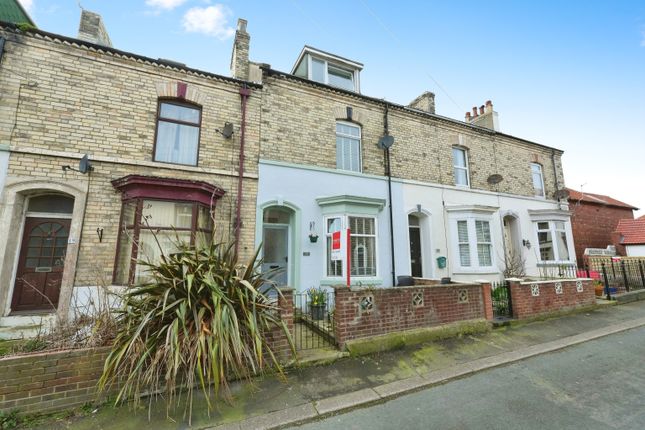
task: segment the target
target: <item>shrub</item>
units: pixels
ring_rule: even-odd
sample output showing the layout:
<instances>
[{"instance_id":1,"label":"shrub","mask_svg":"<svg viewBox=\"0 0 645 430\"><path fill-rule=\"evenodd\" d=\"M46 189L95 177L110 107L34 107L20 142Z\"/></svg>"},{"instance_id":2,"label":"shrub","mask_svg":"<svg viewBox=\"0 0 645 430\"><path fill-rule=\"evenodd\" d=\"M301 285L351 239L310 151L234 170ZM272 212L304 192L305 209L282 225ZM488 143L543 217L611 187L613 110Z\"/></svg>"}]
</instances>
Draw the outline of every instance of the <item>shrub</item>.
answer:
<instances>
[{"instance_id":1,"label":"shrub","mask_svg":"<svg viewBox=\"0 0 645 430\"><path fill-rule=\"evenodd\" d=\"M219 243L194 250L180 244L178 253L167 256L162 255L160 263L147 263L151 280L126 290L117 318L117 334L113 348L106 361L104 372L99 382L99 388L104 389L117 381L120 386L116 403L132 399L136 405L144 393L163 393L168 408L179 405L179 391L185 384L186 394L185 412L190 423L194 388L199 387L206 398L209 410L221 392L230 400L228 378L247 379L271 366L283 375L281 366L267 340L267 332L277 325L286 334L294 354L293 344L289 331L279 315L277 303L269 299L272 292L280 296L280 291L260 273L257 251L247 264L239 263L232 245Z\"/></svg>"}]
</instances>

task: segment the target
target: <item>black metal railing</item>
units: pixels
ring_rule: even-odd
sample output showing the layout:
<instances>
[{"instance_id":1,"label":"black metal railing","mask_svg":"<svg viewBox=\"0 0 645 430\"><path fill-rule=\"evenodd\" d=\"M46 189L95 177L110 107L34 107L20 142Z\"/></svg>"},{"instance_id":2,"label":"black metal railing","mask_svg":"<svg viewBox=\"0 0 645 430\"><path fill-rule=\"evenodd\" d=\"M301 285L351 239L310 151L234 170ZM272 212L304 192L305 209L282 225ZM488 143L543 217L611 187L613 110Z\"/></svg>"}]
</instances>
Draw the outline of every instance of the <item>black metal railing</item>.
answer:
<instances>
[{"instance_id":1,"label":"black metal railing","mask_svg":"<svg viewBox=\"0 0 645 430\"><path fill-rule=\"evenodd\" d=\"M334 335L334 293L332 292L318 290L313 293L296 293L294 296L294 340L297 350L304 350L324 348L332 346L336 346Z\"/></svg>"},{"instance_id":2,"label":"black metal railing","mask_svg":"<svg viewBox=\"0 0 645 430\"><path fill-rule=\"evenodd\" d=\"M510 285L506 280L501 282L493 282L491 285L491 295L494 318L499 319L508 318L512 318L512 303L510 289Z\"/></svg>"},{"instance_id":3,"label":"black metal railing","mask_svg":"<svg viewBox=\"0 0 645 430\"><path fill-rule=\"evenodd\" d=\"M605 294L609 297L613 294L619 294L636 290L645 289L645 261L637 259L632 260L630 259L610 259L612 260L600 262L600 271L605 290Z\"/></svg>"}]
</instances>

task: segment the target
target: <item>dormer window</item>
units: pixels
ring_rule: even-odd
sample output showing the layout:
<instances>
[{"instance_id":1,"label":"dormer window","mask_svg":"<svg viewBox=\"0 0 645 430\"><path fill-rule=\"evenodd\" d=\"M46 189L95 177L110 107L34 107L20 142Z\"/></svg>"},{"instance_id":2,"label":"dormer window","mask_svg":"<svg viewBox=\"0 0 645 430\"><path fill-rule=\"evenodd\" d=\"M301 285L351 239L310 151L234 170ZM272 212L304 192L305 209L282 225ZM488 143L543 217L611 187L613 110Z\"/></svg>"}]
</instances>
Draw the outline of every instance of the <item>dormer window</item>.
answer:
<instances>
[{"instance_id":1,"label":"dormer window","mask_svg":"<svg viewBox=\"0 0 645 430\"><path fill-rule=\"evenodd\" d=\"M292 72L296 76L350 91L359 92L359 73L362 68L362 64L314 49L306 46L301 53Z\"/></svg>"}]
</instances>

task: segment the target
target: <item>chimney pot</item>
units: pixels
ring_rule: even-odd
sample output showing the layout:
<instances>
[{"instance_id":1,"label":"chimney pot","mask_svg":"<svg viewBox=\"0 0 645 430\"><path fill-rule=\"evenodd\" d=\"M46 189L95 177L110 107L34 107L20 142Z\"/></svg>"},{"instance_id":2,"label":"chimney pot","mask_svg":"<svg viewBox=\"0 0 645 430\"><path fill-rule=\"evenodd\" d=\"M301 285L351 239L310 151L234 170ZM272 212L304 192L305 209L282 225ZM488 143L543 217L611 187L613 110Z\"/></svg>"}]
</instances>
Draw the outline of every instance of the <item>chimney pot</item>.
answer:
<instances>
[{"instance_id":1,"label":"chimney pot","mask_svg":"<svg viewBox=\"0 0 645 430\"><path fill-rule=\"evenodd\" d=\"M493 101L489 100L487 101L486 102L486 106L491 106L492 108L492 102Z\"/></svg>"},{"instance_id":2,"label":"chimney pot","mask_svg":"<svg viewBox=\"0 0 645 430\"><path fill-rule=\"evenodd\" d=\"M477 117L478 117L477 107L473 107L472 110L472 116L476 118Z\"/></svg>"},{"instance_id":3,"label":"chimney pot","mask_svg":"<svg viewBox=\"0 0 645 430\"><path fill-rule=\"evenodd\" d=\"M471 114L469 111L465 113L465 118L466 122L470 122L471 120Z\"/></svg>"},{"instance_id":4,"label":"chimney pot","mask_svg":"<svg viewBox=\"0 0 645 430\"><path fill-rule=\"evenodd\" d=\"M479 109L479 111L480 115L484 115L485 111L485 106L483 105L481 105Z\"/></svg>"},{"instance_id":5,"label":"chimney pot","mask_svg":"<svg viewBox=\"0 0 645 430\"><path fill-rule=\"evenodd\" d=\"M247 20L240 18L237 23L237 31L239 31L243 33L246 33L247 24Z\"/></svg>"}]
</instances>

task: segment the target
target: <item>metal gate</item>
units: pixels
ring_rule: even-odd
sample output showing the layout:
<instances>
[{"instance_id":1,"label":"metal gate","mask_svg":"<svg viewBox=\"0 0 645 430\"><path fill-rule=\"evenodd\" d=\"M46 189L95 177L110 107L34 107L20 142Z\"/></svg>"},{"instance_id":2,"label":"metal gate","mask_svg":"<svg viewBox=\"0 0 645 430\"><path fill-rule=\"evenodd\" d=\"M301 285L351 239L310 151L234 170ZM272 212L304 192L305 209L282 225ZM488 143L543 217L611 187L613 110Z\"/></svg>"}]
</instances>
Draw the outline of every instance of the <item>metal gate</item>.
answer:
<instances>
[{"instance_id":1,"label":"metal gate","mask_svg":"<svg viewBox=\"0 0 645 430\"><path fill-rule=\"evenodd\" d=\"M327 348L336 346L334 335L334 293L316 289L315 291L306 293L297 293L294 297L294 341L297 350L305 350Z\"/></svg>"},{"instance_id":2,"label":"metal gate","mask_svg":"<svg viewBox=\"0 0 645 430\"><path fill-rule=\"evenodd\" d=\"M499 319L512 318L513 313L512 310L512 303L510 289L510 285L506 280L501 282L495 282L491 284L491 293L493 312L494 318Z\"/></svg>"}]
</instances>

